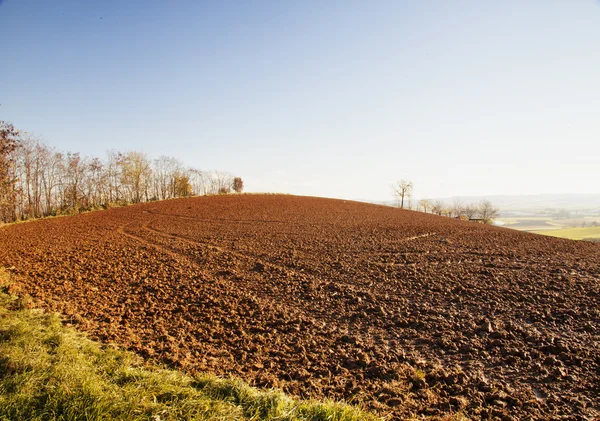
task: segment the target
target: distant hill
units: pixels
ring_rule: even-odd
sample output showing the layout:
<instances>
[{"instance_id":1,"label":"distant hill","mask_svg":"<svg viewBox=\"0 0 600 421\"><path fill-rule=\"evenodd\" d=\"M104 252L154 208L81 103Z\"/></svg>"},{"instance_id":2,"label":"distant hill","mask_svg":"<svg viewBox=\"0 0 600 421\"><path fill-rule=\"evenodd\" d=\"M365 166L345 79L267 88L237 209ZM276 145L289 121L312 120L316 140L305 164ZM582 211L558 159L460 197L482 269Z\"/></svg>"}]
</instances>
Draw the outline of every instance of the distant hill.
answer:
<instances>
[{"instance_id":1,"label":"distant hill","mask_svg":"<svg viewBox=\"0 0 600 421\"><path fill-rule=\"evenodd\" d=\"M457 199L467 202L476 202L486 198L502 209L511 210L537 210L562 208L571 210L582 209L600 209L600 194L541 194L539 195L510 195L476 196L451 197L443 200L451 202Z\"/></svg>"},{"instance_id":2,"label":"distant hill","mask_svg":"<svg viewBox=\"0 0 600 421\"><path fill-rule=\"evenodd\" d=\"M600 214L600 194L540 194L538 195L501 195L479 196L456 196L441 198L430 198L429 200L433 202L440 200L448 204L451 204L458 200L464 203L476 203L484 199L489 200L503 211L510 211L533 212L547 210L555 210L564 209L572 211L578 211L590 214ZM397 202L393 200L376 202L364 200L365 202L396 206ZM419 199L413 200L413 205L417 204Z\"/></svg>"}]
</instances>

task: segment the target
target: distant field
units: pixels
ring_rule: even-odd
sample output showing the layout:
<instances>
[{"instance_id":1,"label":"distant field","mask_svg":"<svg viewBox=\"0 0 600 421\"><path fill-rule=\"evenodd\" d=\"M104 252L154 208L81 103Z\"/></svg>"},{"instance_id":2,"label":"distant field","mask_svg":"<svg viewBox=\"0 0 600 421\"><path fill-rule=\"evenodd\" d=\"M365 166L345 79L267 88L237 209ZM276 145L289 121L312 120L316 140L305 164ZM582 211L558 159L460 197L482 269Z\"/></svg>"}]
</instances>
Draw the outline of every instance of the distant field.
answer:
<instances>
[{"instance_id":1,"label":"distant field","mask_svg":"<svg viewBox=\"0 0 600 421\"><path fill-rule=\"evenodd\" d=\"M562 228L562 226L552 223L552 219L547 217L527 217L523 218L499 218L503 226L508 228L525 231L546 230L554 230Z\"/></svg>"},{"instance_id":2,"label":"distant field","mask_svg":"<svg viewBox=\"0 0 600 421\"><path fill-rule=\"evenodd\" d=\"M552 236L577 240L580 240L592 238L600 238L600 227L587 227L583 228L572 228L549 230L545 230L531 231L535 233Z\"/></svg>"},{"instance_id":3,"label":"distant field","mask_svg":"<svg viewBox=\"0 0 600 421\"><path fill-rule=\"evenodd\" d=\"M573 238L570 236L561 234L556 231L569 231L573 229L578 230L583 230L590 229L595 230L600 227L593 227L594 223L600 226L600 217L587 217L563 219L557 219L550 216L528 216L526 217L501 217L497 219L498 224L504 227L524 231L538 233L565 238ZM578 233L578 231L572 233Z\"/></svg>"}]
</instances>

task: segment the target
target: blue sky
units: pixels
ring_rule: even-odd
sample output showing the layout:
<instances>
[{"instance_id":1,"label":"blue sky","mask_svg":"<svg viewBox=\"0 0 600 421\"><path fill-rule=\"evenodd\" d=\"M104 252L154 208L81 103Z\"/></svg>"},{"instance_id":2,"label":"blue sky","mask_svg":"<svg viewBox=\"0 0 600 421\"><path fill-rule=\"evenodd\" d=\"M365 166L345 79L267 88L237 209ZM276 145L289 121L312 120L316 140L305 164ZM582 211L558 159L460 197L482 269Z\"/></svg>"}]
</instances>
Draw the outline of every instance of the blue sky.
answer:
<instances>
[{"instance_id":1,"label":"blue sky","mask_svg":"<svg viewBox=\"0 0 600 421\"><path fill-rule=\"evenodd\" d=\"M228 170L244 178L247 191L270 191L354 199L389 200L391 183L399 178L413 180L416 197L472 195L558 193L600 193L600 3L592 0L454 0L403 1L399 0L156 1L0 0L0 118L39 136L56 148L101 157L108 149L145 151L151 158L169 154L196 168Z\"/></svg>"}]
</instances>

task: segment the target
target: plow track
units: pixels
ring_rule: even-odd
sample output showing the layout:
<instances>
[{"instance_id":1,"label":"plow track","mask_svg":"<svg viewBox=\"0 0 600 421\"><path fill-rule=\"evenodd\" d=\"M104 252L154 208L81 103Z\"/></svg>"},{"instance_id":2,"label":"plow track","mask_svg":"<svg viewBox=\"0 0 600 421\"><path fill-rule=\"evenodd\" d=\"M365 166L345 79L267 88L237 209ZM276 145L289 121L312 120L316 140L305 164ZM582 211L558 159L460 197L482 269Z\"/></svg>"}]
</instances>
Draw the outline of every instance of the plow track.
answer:
<instances>
[{"instance_id":1,"label":"plow track","mask_svg":"<svg viewBox=\"0 0 600 421\"><path fill-rule=\"evenodd\" d=\"M171 364L192 373L206 370L223 375L235 375L261 386L275 386L300 397L348 399L400 420L413 415L437 418L459 411L474 419L594 419L600 415L600 247L594 244L545 237L386 207L328 199L271 195L243 195L172 200L0 228L0 264L9 268L20 285L40 305L63 314L66 320L101 340L115 342L147 358Z\"/></svg>"}]
</instances>

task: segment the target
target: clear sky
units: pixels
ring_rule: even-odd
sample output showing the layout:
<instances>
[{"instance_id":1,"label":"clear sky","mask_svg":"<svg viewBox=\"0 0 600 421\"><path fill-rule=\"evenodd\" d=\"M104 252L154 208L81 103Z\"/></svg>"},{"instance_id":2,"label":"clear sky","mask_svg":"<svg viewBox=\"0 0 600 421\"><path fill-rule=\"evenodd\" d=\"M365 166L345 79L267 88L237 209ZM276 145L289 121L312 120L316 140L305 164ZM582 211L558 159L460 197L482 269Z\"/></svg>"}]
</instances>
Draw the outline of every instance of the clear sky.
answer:
<instances>
[{"instance_id":1,"label":"clear sky","mask_svg":"<svg viewBox=\"0 0 600 421\"><path fill-rule=\"evenodd\" d=\"M151 158L169 154L198 169L221 169L243 177L247 191L270 191L354 199L390 200L390 184L397 179L413 180L416 197L469 195L559 193L600 193L600 2L592 0L359 0L267 0L163 1L0 0L0 119L40 136L57 149L102 157L107 149L145 151Z\"/></svg>"}]
</instances>

